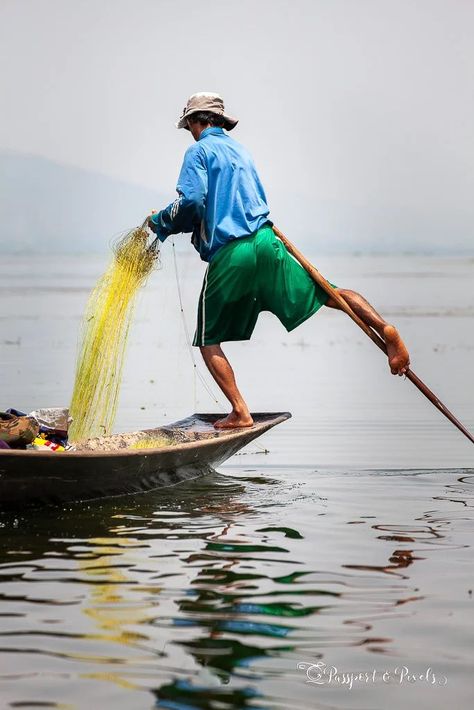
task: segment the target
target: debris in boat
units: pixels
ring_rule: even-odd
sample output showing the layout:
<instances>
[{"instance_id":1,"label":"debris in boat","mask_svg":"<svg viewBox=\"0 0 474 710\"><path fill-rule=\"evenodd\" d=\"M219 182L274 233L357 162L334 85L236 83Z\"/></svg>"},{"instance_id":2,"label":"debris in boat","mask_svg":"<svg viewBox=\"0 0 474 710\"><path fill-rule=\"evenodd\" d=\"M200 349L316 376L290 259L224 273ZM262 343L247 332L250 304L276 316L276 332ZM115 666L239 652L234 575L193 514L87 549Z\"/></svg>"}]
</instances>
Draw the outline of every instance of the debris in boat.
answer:
<instances>
[{"instance_id":1,"label":"debris in boat","mask_svg":"<svg viewBox=\"0 0 474 710\"><path fill-rule=\"evenodd\" d=\"M101 435L109 435L115 419L127 340L133 314L137 293L157 264L158 252L156 239L151 246L146 245L149 234L145 224L128 233L114 246L114 258L106 273L101 277L90 295L83 318L81 342L77 361L75 381L70 410L73 421L69 431L69 441L78 443Z\"/></svg>"},{"instance_id":2,"label":"debris in boat","mask_svg":"<svg viewBox=\"0 0 474 710\"><path fill-rule=\"evenodd\" d=\"M39 433L39 426L37 422L34 418L23 414L19 415L6 411L8 412L0 412L0 439L7 444L9 448L23 449L35 439Z\"/></svg>"},{"instance_id":3,"label":"debris in boat","mask_svg":"<svg viewBox=\"0 0 474 710\"><path fill-rule=\"evenodd\" d=\"M51 430L64 432L66 436L72 420L69 414L69 408L51 407L49 408L41 408L30 412L28 416L34 417L42 429L46 431Z\"/></svg>"},{"instance_id":4,"label":"debris in boat","mask_svg":"<svg viewBox=\"0 0 474 710\"><path fill-rule=\"evenodd\" d=\"M126 449L159 448L175 444L180 443L180 437L168 436L160 431L162 430L155 431L154 430L137 432L111 435L112 436L95 437L85 441L79 442L75 445L75 451L122 451ZM148 444L153 441L153 445Z\"/></svg>"},{"instance_id":5,"label":"debris in boat","mask_svg":"<svg viewBox=\"0 0 474 710\"><path fill-rule=\"evenodd\" d=\"M122 452L126 450L152 450L205 439L217 438L220 433L212 427L200 425L193 417L189 419L190 425L183 421L183 427L171 426L163 426L158 428L141 430L136 432L94 437L78 442L68 442L68 429L72 421L68 408L43 408L34 410L27 415L19 410L11 408L4 413L0 413L0 448L5 449L15 448L26 449L32 452L37 451L57 453L70 452ZM27 437L18 441L13 437L2 436L2 429L17 432L19 424L30 432Z\"/></svg>"},{"instance_id":6,"label":"debris in boat","mask_svg":"<svg viewBox=\"0 0 474 710\"><path fill-rule=\"evenodd\" d=\"M70 420L68 408L46 408L34 410L28 414L14 408L10 408L4 413L0 413L0 439L4 439L8 444L8 448L33 449L45 450L45 447L53 451L64 451L67 444L67 432Z\"/></svg>"},{"instance_id":7,"label":"debris in boat","mask_svg":"<svg viewBox=\"0 0 474 710\"><path fill-rule=\"evenodd\" d=\"M60 444L55 442L48 439L44 435L35 438L34 441L25 448L29 449L40 450L44 451L47 450L54 452L60 452L65 451L65 447Z\"/></svg>"},{"instance_id":8,"label":"debris in boat","mask_svg":"<svg viewBox=\"0 0 474 710\"><path fill-rule=\"evenodd\" d=\"M131 449L154 449L172 445L178 443L172 439L164 437L155 437L151 438L141 439L130 446Z\"/></svg>"},{"instance_id":9,"label":"debris in boat","mask_svg":"<svg viewBox=\"0 0 474 710\"><path fill-rule=\"evenodd\" d=\"M218 432L212 427L207 430L199 431L193 428L188 429L174 426L166 426L154 429L148 429L134 432L95 437L85 441L77 442L74 446L75 452L96 451L110 452L117 451L159 448L211 438L215 438L219 436Z\"/></svg>"}]
</instances>

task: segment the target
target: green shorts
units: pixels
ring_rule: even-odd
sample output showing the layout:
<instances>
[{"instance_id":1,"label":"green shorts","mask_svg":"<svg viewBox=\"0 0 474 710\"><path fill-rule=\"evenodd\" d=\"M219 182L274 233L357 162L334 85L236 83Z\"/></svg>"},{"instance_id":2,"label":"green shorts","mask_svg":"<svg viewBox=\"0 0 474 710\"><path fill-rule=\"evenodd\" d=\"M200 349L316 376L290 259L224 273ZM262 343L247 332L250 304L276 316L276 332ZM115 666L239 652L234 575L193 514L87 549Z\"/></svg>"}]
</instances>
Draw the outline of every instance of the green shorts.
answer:
<instances>
[{"instance_id":1,"label":"green shorts","mask_svg":"<svg viewBox=\"0 0 474 710\"><path fill-rule=\"evenodd\" d=\"M194 346L212 345L227 341L250 340L260 312L269 311L277 316L288 332L302 323L327 302L328 296L311 278L304 268L287 250L281 240L276 237L271 227L267 225L249 237L236 239L218 250L206 272L199 300L196 332L193 341Z\"/></svg>"}]
</instances>

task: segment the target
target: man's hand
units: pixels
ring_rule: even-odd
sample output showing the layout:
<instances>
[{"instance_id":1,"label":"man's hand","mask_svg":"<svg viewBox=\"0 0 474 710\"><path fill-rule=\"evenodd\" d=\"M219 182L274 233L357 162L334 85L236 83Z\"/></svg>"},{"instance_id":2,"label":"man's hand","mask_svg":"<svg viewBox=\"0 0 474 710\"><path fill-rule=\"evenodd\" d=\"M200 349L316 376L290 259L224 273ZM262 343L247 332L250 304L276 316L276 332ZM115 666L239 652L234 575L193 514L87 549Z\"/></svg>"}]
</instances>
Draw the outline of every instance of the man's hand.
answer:
<instances>
[{"instance_id":1,"label":"man's hand","mask_svg":"<svg viewBox=\"0 0 474 710\"><path fill-rule=\"evenodd\" d=\"M147 222L148 226L150 229L152 228L150 222L153 215L157 214L157 212L156 210L152 210L152 211L148 218L147 217Z\"/></svg>"}]
</instances>

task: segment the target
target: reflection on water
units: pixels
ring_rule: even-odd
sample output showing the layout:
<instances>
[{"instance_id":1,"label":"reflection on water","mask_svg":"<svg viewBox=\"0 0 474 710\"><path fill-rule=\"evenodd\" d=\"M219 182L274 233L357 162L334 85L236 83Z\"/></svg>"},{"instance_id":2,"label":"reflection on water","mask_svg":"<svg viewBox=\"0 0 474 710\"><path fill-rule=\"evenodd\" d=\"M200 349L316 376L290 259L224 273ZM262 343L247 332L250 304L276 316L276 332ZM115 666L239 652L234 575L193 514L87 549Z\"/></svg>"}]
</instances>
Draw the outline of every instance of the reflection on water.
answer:
<instances>
[{"instance_id":1,"label":"reflection on water","mask_svg":"<svg viewBox=\"0 0 474 710\"><path fill-rule=\"evenodd\" d=\"M472 624L472 550L474 473L470 471L400 472L323 471L317 474L309 468L276 469L261 476L235 467L173 489L108 502L31 512L28 516L1 516L0 684L3 707L198 708L353 708L444 707L456 697L457 707L469 707ZM389 670L401 665L420 673L431 667L448 677L448 686L434 690L427 683L362 685L351 691L340 685L311 685L297 665L321 660L344 671Z\"/></svg>"}]
</instances>

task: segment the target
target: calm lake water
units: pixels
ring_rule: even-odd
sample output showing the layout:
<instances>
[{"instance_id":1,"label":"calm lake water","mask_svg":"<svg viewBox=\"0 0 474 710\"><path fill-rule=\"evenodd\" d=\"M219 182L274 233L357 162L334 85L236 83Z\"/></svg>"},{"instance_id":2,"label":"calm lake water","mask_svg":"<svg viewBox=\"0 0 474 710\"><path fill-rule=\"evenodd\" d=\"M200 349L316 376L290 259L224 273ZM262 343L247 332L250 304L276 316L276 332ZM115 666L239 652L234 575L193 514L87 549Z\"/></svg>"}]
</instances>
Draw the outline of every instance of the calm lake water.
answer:
<instances>
[{"instance_id":1,"label":"calm lake water","mask_svg":"<svg viewBox=\"0 0 474 710\"><path fill-rule=\"evenodd\" d=\"M252 342L226 348L253 411L292 411L293 417L211 475L161 492L0 516L0 708L118 709L269 708L374 709L472 707L474 604L473 551L474 458L472 446L405 380L391 376L379 351L343 315L325 310L289 335L270 314L262 316ZM474 429L474 260L412 257L323 258L316 265L334 282L361 291L400 327L411 349L413 368L470 429ZM107 262L99 257L35 258L6 257L0 267L1 409L12 406L25 410L67 404L70 396L79 321L89 290ZM167 249L139 304L130 343L117 430L132 430L178 419L195 411L219 411L194 373L179 310L171 249ZM178 263L186 319L191 332L203 268L196 256L179 254Z\"/></svg>"}]
</instances>

